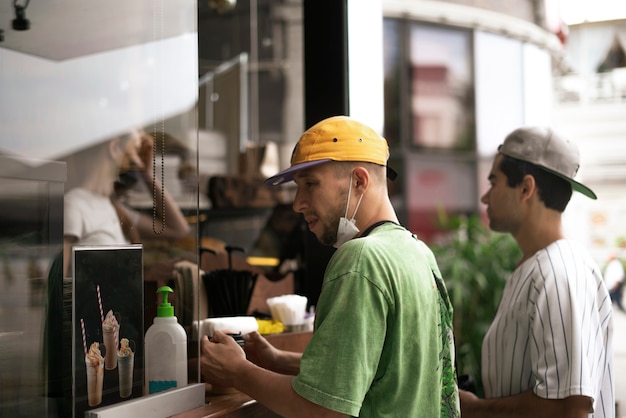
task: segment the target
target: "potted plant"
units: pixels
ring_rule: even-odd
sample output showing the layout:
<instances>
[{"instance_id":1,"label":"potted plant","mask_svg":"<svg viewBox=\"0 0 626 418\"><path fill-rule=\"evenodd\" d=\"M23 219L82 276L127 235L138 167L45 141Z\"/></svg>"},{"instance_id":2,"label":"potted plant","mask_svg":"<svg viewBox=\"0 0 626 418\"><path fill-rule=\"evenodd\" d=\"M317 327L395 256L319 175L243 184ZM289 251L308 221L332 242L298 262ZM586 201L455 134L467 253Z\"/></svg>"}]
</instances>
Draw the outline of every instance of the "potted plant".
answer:
<instances>
[{"instance_id":1,"label":"potted plant","mask_svg":"<svg viewBox=\"0 0 626 418\"><path fill-rule=\"evenodd\" d=\"M482 223L478 215L450 217L441 211L439 218L440 226L447 232L442 240L431 246L436 257L450 296L454 310L453 323L456 349L457 371L459 375L470 375L474 379L477 393L482 397L483 391L481 373L481 350L483 338L495 315L505 282L514 269L521 256L518 246L510 235L492 232Z\"/></svg>"}]
</instances>

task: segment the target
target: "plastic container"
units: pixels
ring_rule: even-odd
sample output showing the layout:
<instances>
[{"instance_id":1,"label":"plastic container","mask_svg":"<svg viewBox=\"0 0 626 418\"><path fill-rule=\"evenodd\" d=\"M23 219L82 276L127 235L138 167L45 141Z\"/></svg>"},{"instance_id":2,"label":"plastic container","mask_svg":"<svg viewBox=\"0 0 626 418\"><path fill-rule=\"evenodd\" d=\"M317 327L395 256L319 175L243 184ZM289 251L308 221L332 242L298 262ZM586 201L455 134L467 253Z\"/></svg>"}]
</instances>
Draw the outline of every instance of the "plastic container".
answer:
<instances>
[{"instance_id":1,"label":"plastic container","mask_svg":"<svg viewBox=\"0 0 626 418\"><path fill-rule=\"evenodd\" d=\"M162 292L163 302L158 306L157 315L145 335L145 394L150 394L174 388L179 388L188 385L187 365L187 336L183 327L179 324L174 312L173 306L168 301L168 293L174 292L168 285L158 288L157 293Z\"/></svg>"}]
</instances>

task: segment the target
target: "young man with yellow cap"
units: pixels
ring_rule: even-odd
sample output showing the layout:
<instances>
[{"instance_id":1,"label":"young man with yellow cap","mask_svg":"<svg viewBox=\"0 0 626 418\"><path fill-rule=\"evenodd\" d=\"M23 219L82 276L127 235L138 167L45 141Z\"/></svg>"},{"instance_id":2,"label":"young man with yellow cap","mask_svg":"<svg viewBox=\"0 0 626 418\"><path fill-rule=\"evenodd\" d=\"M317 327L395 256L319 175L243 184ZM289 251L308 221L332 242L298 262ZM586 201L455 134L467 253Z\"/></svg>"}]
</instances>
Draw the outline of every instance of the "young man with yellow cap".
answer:
<instances>
[{"instance_id":1,"label":"young man with yellow cap","mask_svg":"<svg viewBox=\"0 0 626 418\"><path fill-rule=\"evenodd\" d=\"M310 229L323 244L338 247L326 269L317 308L313 335L303 355L276 350L256 332L245 336L244 351L226 335L218 332L202 341L202 372L207 381L235 387L282 416L291 417L459 417L458 393L454 367L454 344L451 326L452 308L434 256L427 246L399 224L388 195L387 176L395 173L387 167L389 152L386 140L372 129L349 117L337 116L323 120L305 132L295 147L289 168L268 179L267 184L276 185L293 180L298 185L293 205L295 211L302 213Z\"/></svg>"},{"instance_id":2,"label":"young man with yellow cap","mask_svg":"<svg viewBox=\"0 0 626 418\"><path fill-rule=\"evenodd\" d=\"M480 200L486 205L491 230L511 233L522 251L522 259L506 284L494 319L483 340L482 367L485 399L480 399L468 392L460 391L462 416L470 418L509 417L576 417L615 418L615 409L612 334L613 322L610 298L597 264L581 245L564 237L561 226L561 218L574 190L594 199L596 195L588 188L574 179L579 167L579 152L576 145L549 128L529 127L515 130L507 136L494 160L489 177L491 187Z\"/></svg>"}]
</instances>

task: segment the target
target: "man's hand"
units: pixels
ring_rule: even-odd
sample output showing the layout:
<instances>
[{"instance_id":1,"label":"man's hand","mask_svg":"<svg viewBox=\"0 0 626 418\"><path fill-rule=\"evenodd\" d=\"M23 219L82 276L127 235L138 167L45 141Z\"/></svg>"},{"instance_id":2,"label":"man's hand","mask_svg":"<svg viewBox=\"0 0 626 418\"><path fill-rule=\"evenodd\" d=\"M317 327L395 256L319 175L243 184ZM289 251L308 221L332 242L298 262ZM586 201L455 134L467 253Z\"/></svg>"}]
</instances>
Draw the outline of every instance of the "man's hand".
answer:
<instances>
[{"instance_id":1,"label":"man's hand","mask_svg":"<svg viewBox=\"0 0 626 418\"><path fill-rule=\"evenodd\" d=\"M253 331L244 335L243 337L245 342L244 349L248 359L255 364L263 368L274 371L277 365L279 353L277 349L273 346L262 336L257 331Z\"/></svg>"},{"instance_id":2,"label":"man's hand","mask_svg":"<svg viewBox=\"0 0 626 418\"><path fill-rule=\"evenodd\" d=\"M217 384L223 386L233 386L237 375L243 366L247 362L244 351L232 337L221 331L215 331L211 339L203 335L201 342L201 368L202 374L208 383Z\"/></svg>"},{"instance_id":3,"label":"man's hand","mask_svg":"<svg viewBox=\"0 0 626 418\"><path fill-rule=\"evenodd\" d=\"M149 176L153 176L153 160L155 151L154 148L154 140L152 136L144 132L140 132L140 140L139 145L137 151L137 155L141 163L140 167L142 168L145 173Z\"/></svg>"},{"instance_id":4,"label":"man's hand","mask_svg":"<svg viewBox=\"0 0 626 418\"><path fill-rule=\"evenodd\" d=\"M466 417L471 417L476 412L473 407L477 407L480 400L474 393L467 391L459 389L459 395L461 411L461 416Z\"/></svg>"},{"instance_id":5,"label":"man's hand","mask_svg":"<svg viewBox=\"0 0 626 418\"><path fill-rule=\"evenodd\" d=\"M154 149L154 141L151 135L147 134L141 129L137 129L130 133L131 138L129 142L125 145L124 152L120 165L120 171L124 172L134 170L139 170L145 173L148 177L152 176Z\"/></svg>"}]
</instances>

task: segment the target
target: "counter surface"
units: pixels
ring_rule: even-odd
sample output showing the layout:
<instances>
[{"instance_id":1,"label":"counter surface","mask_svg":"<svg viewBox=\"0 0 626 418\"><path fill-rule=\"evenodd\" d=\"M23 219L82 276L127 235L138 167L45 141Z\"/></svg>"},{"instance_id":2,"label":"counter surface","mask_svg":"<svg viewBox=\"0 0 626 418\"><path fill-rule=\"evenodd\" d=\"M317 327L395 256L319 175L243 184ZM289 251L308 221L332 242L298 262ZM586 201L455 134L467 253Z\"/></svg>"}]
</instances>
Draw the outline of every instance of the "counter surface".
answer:
<instances>
[{"instance_id":1,"label":"counter surface","mask_svg":"<svg viewBox=\"0 0 626 418\"><path fill-rule=\"evenodd\" d=\"M201 407L175 415L174 418L212 418L216 417L235 418L275 418L280 416L274 413L248 396L240 392L234 391L230 393L219 395L207 393L206 400L207 404ZM295 332L270 335L265 336L270 343L276 347L283 350L299 352L303 352L312 335L312 332Z\"/></svg>"},{"instance_id":2,"label":"counter surface","mask_svg":"<svg viewBox=\"0 0 626 418\"><path fill-rule=\"evenodd\" d=\"M248 396L239 392L235 393L222 395L207 395L207 405L175 415L174 418L212 418L217 417L240 418L250 417L253 418L270 418L281 417L259 404Z\"/></svg>"}]
</instances>

